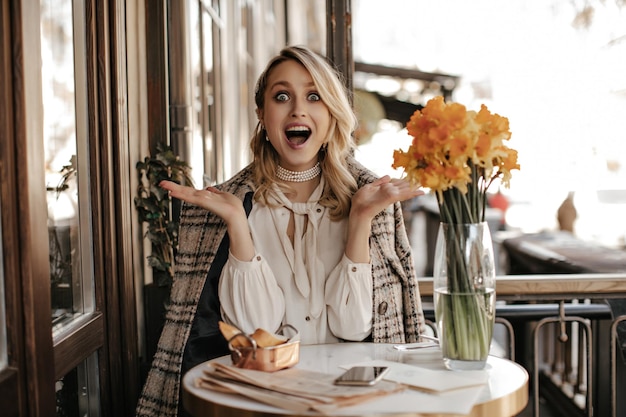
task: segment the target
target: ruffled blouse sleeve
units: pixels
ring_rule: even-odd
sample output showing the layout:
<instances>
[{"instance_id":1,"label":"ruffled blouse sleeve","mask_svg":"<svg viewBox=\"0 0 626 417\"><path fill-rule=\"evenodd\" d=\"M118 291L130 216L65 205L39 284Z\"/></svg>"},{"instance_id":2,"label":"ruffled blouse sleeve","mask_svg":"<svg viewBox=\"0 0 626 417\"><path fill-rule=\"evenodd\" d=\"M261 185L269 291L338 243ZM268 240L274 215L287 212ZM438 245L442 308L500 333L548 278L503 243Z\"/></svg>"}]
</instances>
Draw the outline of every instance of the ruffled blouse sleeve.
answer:
<instances>
[{"instance_id":1,"label":"ruffled blouse sleeve","mask_svg":"<svg viewBox=\"0 0 626 417\"><path fill-rule=\"evenodd\" d=\"M373 310L373 292L371 268L370 264L360 263L354 263L344 255L341 260L333 270L327 280L325 290L325 300L327 305L328 323L333 334L342 339L353 341L359 341L365 339L371 333Z\"/></svg>"},{"instance_id":2,"label":"ruffled blouse sleeve","mask_svg":"<svg viewBox=\"0 0 626 417\"><path fill-rule=\"evenodd\" d=\"M229 251L229 257L222 271L219 286L219 296L223 319L230 324L237 324L245 333L252 334L256 328L271 329L278 329L285 314L285 301L283 293L277 283L273 273L263 256L257 253L251 261L245 262L237 259Z\"/></svg>"}]
</instances>

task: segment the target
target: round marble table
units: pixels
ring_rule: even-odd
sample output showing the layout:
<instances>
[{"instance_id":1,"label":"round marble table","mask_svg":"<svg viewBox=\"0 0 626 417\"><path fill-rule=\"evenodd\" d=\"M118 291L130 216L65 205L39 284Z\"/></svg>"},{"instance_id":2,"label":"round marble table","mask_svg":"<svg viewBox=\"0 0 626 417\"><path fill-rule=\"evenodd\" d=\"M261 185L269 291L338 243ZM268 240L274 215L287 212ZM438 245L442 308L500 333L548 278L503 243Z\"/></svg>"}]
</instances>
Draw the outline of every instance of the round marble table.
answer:
<instances>
[{"instance_id":1,"label":"round marble table","mask_svg":"<svg viewBox=\"0 0 626 417\"><path fill-rule=\"evenodd\" d=\"M423 417L450 417L464 415L475 417L489 416L508 417L517 415L528 403L528 374L524 368L510 360L489 356L485 370L488 376L488 382L483 386L478 398L469 414L453 414L434 411L432 397L426 397L432 395L410 390L388 396L386 404L393 404L386 409L384 404L374 404L380 400L369 401L360 405L339 409L330 416L356 416L371 417L382 416ZM406 363L433 370L445 370L439 348L431 348L412 351L398 351L390 344L358 343L339 343L337 344L307 345L301 346L300 360L296 367L303 369L339 375L347 365L363 362L378 360ZM207 368L207 364L203 363L191 369L183 378L183 406L195 417L243 417L294 416L292 412L237 395L224 393L196 387L194 382ZM214 360L227 364L232 363L229 355ZM303 414L307 416L322 416L322 414L311 411Z\"/></svg>"}]
</instances>

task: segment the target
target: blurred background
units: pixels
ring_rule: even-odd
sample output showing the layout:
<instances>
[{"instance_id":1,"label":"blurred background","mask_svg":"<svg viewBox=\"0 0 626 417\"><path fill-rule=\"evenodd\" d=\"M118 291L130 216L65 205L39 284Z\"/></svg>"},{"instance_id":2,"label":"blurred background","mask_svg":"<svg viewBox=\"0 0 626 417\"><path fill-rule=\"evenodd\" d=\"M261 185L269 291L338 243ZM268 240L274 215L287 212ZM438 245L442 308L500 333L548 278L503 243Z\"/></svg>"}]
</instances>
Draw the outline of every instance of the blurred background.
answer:
<instances>
[{"instance_id":1,"label":"blurred background","mask_svg":"<svg viewBox=\"0 0 626 417\"><path fill-rule=\"evenodd\" d=\"M557 221L557 211L568 196L572 197L565 217L575 216L572 232L579 238L622 249L626 244L626 19L626 9L621 1L540 1L450 0L435 2L403 0L388 0L381 9L375 1L353 0L353 21L356 103L370 103L362 114L368 128L358 151L358 158L381 174L402 175L391 168L393 149L406 149L410 141L402 121L386 118L382 103L376 111L375 98L391 98L419 106L444 89L451 94L449 98L477 111L483 103L492 111L508 118L513 135L509 146L519 151L520 171L514 171L510 190L494 184L489 191L495 194L499 189L508 202L505 217L506 230L530 233L568 228ZM359 71L359 63L410 69L438 75L439 79L424 81L391 76L372 76ZM410 116L410 105L402 117Z\"/></svg>"}]
</instances>

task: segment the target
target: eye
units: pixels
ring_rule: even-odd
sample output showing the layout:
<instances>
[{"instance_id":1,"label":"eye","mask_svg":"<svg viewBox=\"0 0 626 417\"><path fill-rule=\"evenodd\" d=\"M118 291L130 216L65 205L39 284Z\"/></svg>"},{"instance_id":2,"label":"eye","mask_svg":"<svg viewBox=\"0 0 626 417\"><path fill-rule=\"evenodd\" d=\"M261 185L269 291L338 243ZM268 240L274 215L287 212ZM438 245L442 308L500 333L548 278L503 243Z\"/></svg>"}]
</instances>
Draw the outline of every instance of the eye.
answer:
<instances>
[{"instance_id":1,"label":"eye","mask_svg":"<svg viewBox=\"0 0 626 417\"><path fill-rule=\"evenodd\" d=\"M289 96L287 93L283 92L280 92L275 95L275 100L280 102L284 102L289 100Z\"/></svg>"},{"instance_id":2,"label":"eye","mask_svg":"<svg viewBox=\"0 0 626 417\"><path fill-rule=\"evenodd\" d=\"M319 94L315 92L316 93L310 93L307 97L308 100L314 102L321 101L321 98Z\"/></svg>"}]
</instances>

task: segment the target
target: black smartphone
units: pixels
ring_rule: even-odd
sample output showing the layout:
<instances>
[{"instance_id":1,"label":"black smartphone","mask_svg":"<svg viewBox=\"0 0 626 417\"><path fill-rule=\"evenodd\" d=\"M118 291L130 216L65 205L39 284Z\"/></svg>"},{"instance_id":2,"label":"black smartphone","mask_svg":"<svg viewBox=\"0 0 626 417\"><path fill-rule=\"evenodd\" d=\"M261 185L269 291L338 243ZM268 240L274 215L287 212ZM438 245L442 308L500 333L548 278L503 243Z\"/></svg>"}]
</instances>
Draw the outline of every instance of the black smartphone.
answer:
<instances>
[{"instance_id":1,"label":"black smartphone","mask_svg":"<svg viewBox=\"0 0 626 417\"><path fill-rule=\"evenodd\" d=\"M335 379L334 383L338 385L347 385L368 386L373 385L382 379L385 374L388 370L388 367L382 366L354 366Z\"/></svg>"}]
</instances>

